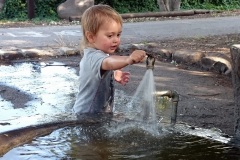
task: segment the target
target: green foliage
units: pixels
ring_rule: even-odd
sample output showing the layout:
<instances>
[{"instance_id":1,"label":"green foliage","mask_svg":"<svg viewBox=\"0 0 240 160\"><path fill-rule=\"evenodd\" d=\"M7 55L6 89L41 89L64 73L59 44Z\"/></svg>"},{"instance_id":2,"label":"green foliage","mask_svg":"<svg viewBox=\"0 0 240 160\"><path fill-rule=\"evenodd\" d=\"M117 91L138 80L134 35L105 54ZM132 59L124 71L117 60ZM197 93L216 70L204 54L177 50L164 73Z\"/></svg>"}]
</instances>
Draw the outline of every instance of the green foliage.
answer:
<instances>
[{"instance_id":1,"label":"green foliage","mask_svg":"<svg viewBox=\"0 0 240 160\"><path fill-rule=\"evenodd\" d=\"M2 13L0 15L0 19L17 19L21 21L22 20L26 20L28 16L27 5L27 0L6 0L4 5ZM48 19L50 18L54 20L58 19L57 16L57 6L67 0L35 0L35 15L36 19Z\"/></svg>"},{"instance_id":2,"label":"green foliage","mask_svg":"<svg viewBox=\"0 0 240 160\"><path fill-rule=\"evenodd\" d=\"M149 12L158 11L158 7L157 0L95 0L95 4L104 3L102 4L107 4L111 6L116 9L119 13L130 13L145 12Z\"/></svg>"},{"instance_id":3,"label":"green foliage","mask_svg":"<svg viewBox=\"0 0 240 160\"><path fill-rule=\"evenodd\" d=\"M12 18L10 19L18 18L20 20L26 19L27 17L26 2L25 4L26 0L6 0L1 15L1 17Z\"/></svg>"},{"instance_id":4,"label":"green foliage","mask_svg":"<svg viewBox=\"0 0 240 160\"><path fill-rule=\"evenodd\" d=\"M42 0L36 0L35 3L36 3L35 6L35 10L36 18L43 19L48 18L46 17L56 18L57 16L57 6L63 2L67 0L48 0L50 1Z\"/></svg>"},{"instance_id":5,"label":"green foliage","mask_svg":"<svg viewBox=\"0 0 240 160\"><path fill-rule=\"evenodd\" d=\"M240 7L240 1L238 0L182 0L181 8L184 9L209 9L226 10L239 9Z\"/></svg>"}]
</instances>

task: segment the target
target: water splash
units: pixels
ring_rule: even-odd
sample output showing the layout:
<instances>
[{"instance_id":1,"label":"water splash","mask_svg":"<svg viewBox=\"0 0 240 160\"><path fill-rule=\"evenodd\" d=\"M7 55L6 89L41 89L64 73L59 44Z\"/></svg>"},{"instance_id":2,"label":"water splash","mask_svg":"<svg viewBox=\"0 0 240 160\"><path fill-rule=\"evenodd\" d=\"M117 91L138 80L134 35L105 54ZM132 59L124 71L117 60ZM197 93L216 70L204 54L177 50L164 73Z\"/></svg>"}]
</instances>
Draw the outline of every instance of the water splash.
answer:
<instances>
[{"instance_id":1,"label":"water splash","mask_svg":"<svg viewBox=\"0 0 240 160\"><path fill-rule=\"evenodd\" d=\"M149 134L144 130L135 129L125 130L110 137L107 131L106 131L100 126L76 126L74 127L67 127L54 131L49 135L37 138L27 144L15 148L10 151L0 158L1 160L20 159L22 160L27 159L55 160L64 159L107 159L111 160L122 159L128 159L132 160L141 159L149 159L153 160L164 159L169 159L173 160L186 159L203 160L201 159L221 160L225 160L229 159L233 160L237 160L240 154L240 150L229 144L216 141L208 137L199 137L194 135L183 133L184 129L179 132L174 132L159 136L156 136ZM205 133L209 133L207 129ZM205 135L209 137L209 134ZM202 133L203 131L198 130Z\"/></svg>"},{"instance_id":2,"label":"water splash","mask_svg":"<svg viewBox=\"0 0 240 160\"><path fill-rule=\"evenodd\" d=\"M154 79L153 72L151 69L148 69L145 73L145 74L136 91L131 101L128 105L127 107L131 109L132 110L136 110L137 112L137 113L133 118L133 120L145 122L149 123L156 122L156 118L155 107L156 98L154 93L156 92Z\"/></svg>"},{"instance_id":3,"label":"water splash","mask_svg":"<svg viewBox=\"0 0 240 160\"><path fill-rule=\"evenodd\" d=\"M153 135L157 135L161 134L159 133L161 126L158 124L156 115L155 108L156 97L154 93L156 92L155 85L153 71L149 68L145 73L145 74L136 91L132 97L126 97L121 99L121 106L119 107L121 111L124 115L125 121L121 121L124 123L118 123L117 126L109 128L110 132L110 133L115 134L119 132L127 131L128 130L133 128L146 131L152 134ZM115 106L117 111L119 111L115 104ZM125 107L125 110L121 109Z\"/></svg>"}]
</instances>

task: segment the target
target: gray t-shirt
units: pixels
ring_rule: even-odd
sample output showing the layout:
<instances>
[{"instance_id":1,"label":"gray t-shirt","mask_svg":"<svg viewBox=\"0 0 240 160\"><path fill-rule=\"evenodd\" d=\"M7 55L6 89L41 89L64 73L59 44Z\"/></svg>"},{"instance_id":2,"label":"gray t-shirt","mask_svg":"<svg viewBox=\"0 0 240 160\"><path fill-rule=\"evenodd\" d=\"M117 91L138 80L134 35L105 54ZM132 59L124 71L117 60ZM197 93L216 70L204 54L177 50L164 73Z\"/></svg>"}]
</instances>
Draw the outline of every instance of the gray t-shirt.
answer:
<instances>
[{"instance_id":1,"label":"gray t-shirt","mask_svg":"<svg viewBox=\"0 0 240 160\"><path fill-rule=\"evenodd\" d=\"M93 48L88 48L84 49L84 55L80 63L79 80L80 81L79 90L73 109L76 114L79 115L86 113L91 113L89 114L95 113L112 112L113 103L114 91L113 71L105 71L101 70L101 66L104 59L109 56L109 55L105 53L100 50L97 50Z\"/></svg>"}]
</instances>

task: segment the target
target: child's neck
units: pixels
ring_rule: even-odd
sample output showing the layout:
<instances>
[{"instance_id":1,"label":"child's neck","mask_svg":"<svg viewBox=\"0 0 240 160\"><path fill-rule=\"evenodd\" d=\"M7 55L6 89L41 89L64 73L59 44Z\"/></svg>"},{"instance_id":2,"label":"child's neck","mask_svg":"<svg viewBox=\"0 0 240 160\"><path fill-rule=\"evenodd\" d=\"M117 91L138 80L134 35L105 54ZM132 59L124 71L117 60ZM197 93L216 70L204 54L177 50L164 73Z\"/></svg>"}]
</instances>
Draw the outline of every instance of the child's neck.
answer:
<instances>
[{"instance_id":1,"label":"child's neck","mask_svg":"<svg viewBox=\"0 0 240 160\"><path fill-rule=\"evenodd\" d=\"M85 47L93 48L98 50L98 48L96 48L93 44L89 44Z\"/></svg>"}]
</instances>

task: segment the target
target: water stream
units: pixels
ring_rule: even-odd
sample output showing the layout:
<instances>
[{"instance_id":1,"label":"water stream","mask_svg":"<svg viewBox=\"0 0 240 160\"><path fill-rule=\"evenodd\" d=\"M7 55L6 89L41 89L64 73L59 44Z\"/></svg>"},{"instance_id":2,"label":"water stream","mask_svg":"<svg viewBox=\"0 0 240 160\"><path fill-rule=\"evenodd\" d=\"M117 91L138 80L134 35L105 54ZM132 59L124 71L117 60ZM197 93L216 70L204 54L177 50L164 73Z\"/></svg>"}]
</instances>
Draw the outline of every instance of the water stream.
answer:
<instances>
[{"instance_id":1,"label":"water stream","mask_svg":"<svg viewBox=\"0 0 240 160\"><path fill-rule=\"evenodd\" d=\"M155 109L155 104L156 100L154 92L156 91L153 73L152 69L148 69L142 79L133 96L129 97L125 99L127 105L123 106L122 107L122 102L120 106L118 106L115 102L115 111L116 113L120 107L121 109L125 119L129 120L128 126L126 122L122 125L118 126L119 130L118 133L121 129L125 129L129 127L139 127L150 132L155 135L159 135L159 127L157 121ZM118 95L115 97L122 97L122 95Z\"/></svg>"}]
</instances>

